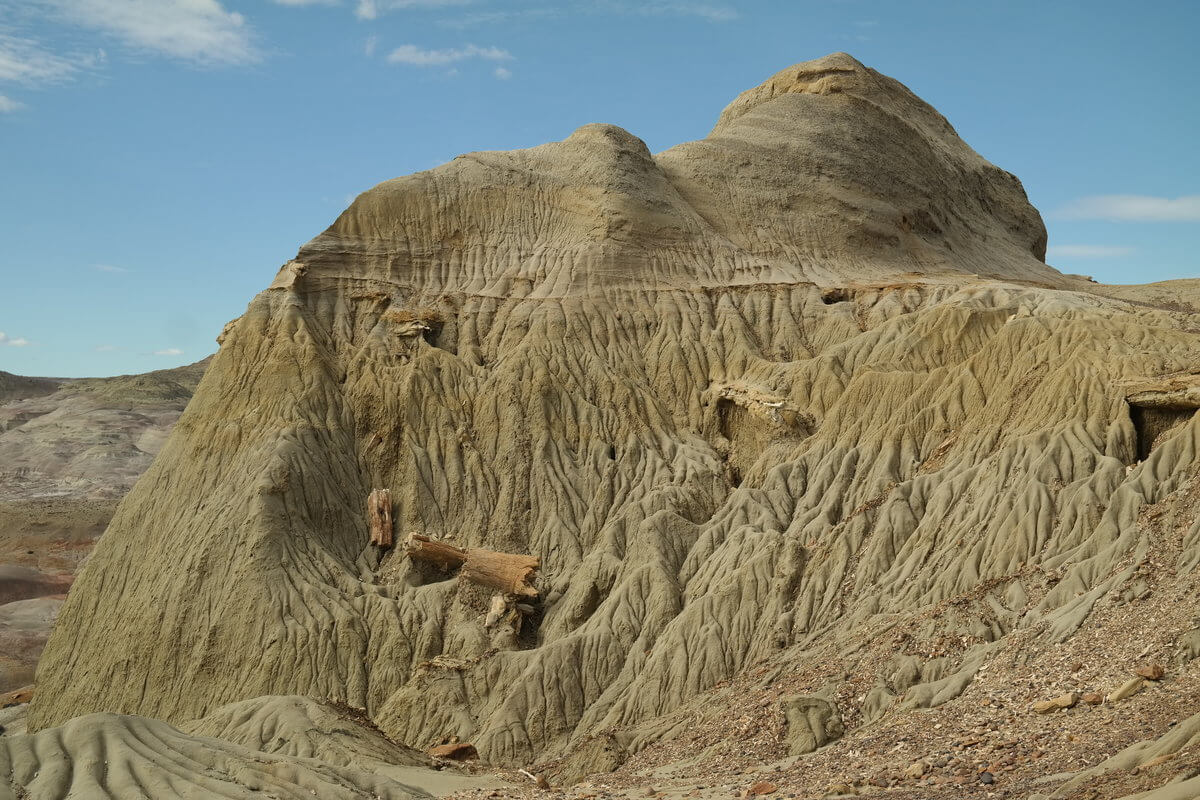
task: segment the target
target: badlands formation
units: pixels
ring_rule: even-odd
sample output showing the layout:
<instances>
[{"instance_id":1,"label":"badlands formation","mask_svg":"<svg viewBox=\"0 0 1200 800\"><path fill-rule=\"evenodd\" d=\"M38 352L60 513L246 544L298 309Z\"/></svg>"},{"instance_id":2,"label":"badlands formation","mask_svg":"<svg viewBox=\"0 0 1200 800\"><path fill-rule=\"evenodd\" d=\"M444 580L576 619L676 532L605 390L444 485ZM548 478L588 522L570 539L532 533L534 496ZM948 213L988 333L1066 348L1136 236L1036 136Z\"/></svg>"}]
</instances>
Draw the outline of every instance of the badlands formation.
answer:
<instances>
[{"instance_id":1,"label":"badlands formation","mask_svg":"<svg viewBox=\"0 0 1200 800\"><path fill-rule=\"evenodd\" d=\"M177 369L103 379L67 380L21 377L0 371L0 694L33 683L34 667L74 573L111 518L117 504L151 462L186 405L207 364L202 362Z\"/></svg>"},{"instance_id":2,"label":"badlands formation","mask_svg":"<svg viewBox=\"0 0 1200 800\"><path fill-rule=\"evenodd\" d=\"M788 68L731 102L708 137L653 155L637 137L610 125L585 125L565 140L522 151L477 153L370 189L295 256L220 336L221 347L161 452L125 498L71 589L40 663L32 704L18 707L26 733L0 736L0 785L20 796L245 796L396 797L470 790L486 779L430 769L420 750L470 742L481 764L527 784L494 790L524 796L534 788L515 768L543 776L561 797L791 795L1187 798L1200 795L1199 620L1194 614L1200 546L1196 408L1200 405L1200 333L1195 282L1109 288L1045 265L1046 230L1016 178L971 151L942 116L899 83L838 54ZM502 598L467 574L473 552L537 557L536 597ZM407 556L410 532L469 550L461 569ZM388 497L393 546L374 545L367 500Z\"/></svg>"}]
</instances>

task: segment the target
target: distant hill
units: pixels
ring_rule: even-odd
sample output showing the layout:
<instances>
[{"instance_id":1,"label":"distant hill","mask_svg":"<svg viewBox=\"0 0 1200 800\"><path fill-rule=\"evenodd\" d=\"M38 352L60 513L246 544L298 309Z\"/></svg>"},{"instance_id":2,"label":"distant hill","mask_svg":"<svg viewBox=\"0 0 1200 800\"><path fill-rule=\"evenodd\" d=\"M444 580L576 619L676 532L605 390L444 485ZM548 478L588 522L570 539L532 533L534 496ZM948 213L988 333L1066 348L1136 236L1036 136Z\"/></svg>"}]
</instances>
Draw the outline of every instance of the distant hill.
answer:
<instances>
[{"instance_id":1,"label":"distant hill","mask_svg":"<svg viewBox=\"0 0 1200 800\"><path fill-rule=\"evenodd\" d=\"M32 377L26 377L0 370L0 405L19 400L50 394L58 390L62 382L60 379Z\"/></svg>"}]
</instances>

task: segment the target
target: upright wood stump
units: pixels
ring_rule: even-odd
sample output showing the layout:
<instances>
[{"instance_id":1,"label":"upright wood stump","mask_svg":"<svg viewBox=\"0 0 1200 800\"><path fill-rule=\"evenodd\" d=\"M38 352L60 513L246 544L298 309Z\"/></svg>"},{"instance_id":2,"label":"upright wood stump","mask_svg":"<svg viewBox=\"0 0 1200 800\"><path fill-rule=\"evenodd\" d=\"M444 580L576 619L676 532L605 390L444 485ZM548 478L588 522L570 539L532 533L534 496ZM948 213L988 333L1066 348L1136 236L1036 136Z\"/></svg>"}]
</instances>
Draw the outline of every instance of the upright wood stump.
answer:
<instances>
[{"instance_id":1,"label":"upright wood stump","mask_svg":"<svg viewBox=\"0 0 1200 800\"><path fill-rule=\"evenodd\" d=\"M386 489L375 489L369 494L367 506L371 543L380 547L390 547L393 543L393 524L392 520L390 490Z\"/></svg>"},{"instance_id":2,"label":"upright wood stump","mask_svg":"<svg viewBox=\"0 0 1200 800\"><path fill-rule=\"evenodd\" d=\"M533 573L538 570L541 561L537 557L525 554L513 554L474 548L466 549L416 533L410 533L404 545L409 558L433 563L445 569L461 568L461 576L476 583L519 597L538 598L539 592L532 584Z\"/></svg>"}]
</instances>

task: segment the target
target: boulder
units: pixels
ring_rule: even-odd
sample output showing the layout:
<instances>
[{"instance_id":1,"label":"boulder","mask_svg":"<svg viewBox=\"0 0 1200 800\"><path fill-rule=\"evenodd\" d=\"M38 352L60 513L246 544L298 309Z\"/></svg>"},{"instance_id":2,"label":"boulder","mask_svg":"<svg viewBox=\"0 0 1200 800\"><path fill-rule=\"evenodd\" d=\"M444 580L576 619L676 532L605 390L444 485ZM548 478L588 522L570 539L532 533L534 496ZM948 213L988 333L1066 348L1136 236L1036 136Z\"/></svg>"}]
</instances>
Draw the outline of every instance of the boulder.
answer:
<instances>
[{"instance_id":1,"label":"boulder","mask_svg":"<svg viewBox=\"0 0 1200 800\"><path fill-rule=\"evenodd\" d=\"M791 755L799 755L811 752L841 737L845 731L838 709L832 701L819 696L797 695L783 698L779 702L787 722L786 738Z\"/></svg>"}]
</instances>

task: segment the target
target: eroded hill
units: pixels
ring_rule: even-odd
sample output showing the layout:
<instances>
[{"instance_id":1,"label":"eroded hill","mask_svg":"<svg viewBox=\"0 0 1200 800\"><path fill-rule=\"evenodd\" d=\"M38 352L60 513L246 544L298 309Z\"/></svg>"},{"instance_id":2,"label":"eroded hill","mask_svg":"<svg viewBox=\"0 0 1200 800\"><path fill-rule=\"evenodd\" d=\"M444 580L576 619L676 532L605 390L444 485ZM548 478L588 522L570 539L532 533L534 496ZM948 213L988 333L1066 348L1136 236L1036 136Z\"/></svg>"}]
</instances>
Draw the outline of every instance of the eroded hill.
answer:
<instances>
[{"instance_id":1,"label":"eroded hill","mask_svg":"<svg viewBox=\"0 0 1200 800\"><path fill-rule=\"evenodd\" d=\"M845 736L839 758L879 767L882 759L851 744L936 709L975 698L985 676L1048 658L1101 623L1097 610L1140 601L1166 573L1185 597L1194 565L1198 358L1194 292L1105 288L1045 265L1046 229L1015 178L972 152L939 114L898 83L840 54L790 68L733 101L708 137L653 156L639 139L614 126L586 125L564 141L508 153L475 153L369 190L295 257L222 335L222 346L162 452L125 500L70 594L41 664L30 724L41 729L93 711L139 714L181 725L226 704L268 695L305 695L357 707L390 738L418 748L458 738L496 766L544 763L566 780L692 744L680 763L736 738L746 696L762 702L746 730L771 733L756 757L797 755ZM374 488L390 489L397 536L412 530L465 546L538 556L540 600L511 627L488 625L489 591L369 544L365 501ZM1158 507L1178 520L1165 551L1144 514ZM883 782L937 787L934 765L918 774L884 772ZM1164 616L1160 648L1174 648L1193 622ZM1171 661L1177 685L1195 687L1189 656ZM972 765L959 777L1008 776ZM1164 732L1127 729L1124 744Z\"/></svg>"}]
</instances>

